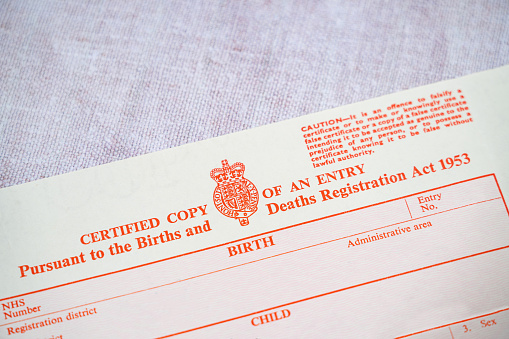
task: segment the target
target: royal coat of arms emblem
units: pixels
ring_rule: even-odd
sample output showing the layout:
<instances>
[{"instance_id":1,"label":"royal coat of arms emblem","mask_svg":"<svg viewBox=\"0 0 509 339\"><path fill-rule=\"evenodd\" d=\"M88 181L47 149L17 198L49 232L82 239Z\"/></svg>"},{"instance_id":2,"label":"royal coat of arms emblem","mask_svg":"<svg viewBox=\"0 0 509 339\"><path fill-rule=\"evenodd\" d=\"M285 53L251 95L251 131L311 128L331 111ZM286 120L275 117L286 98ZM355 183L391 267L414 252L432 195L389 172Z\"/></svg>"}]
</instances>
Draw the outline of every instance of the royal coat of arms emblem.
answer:
<instances>
[{"instance_id":1,"label":"royal coat of arms emblem","mask_svg":"<svg viewBox=\"0 0 509 339\"><path fill-rule=\"evenodd\" d=\"M257 206L259 199L258 192L254 184L244 177L245 167L243 163L237 162L230 166L227 160L222 160L222 168L213 169L210 173L210 177L216 181L217 185L214 191L213 197L214 203L219 212L228 217L239 220L241 226L247 226L249 222L248 218L257 211Z\"/></svg>"}]
</instances>

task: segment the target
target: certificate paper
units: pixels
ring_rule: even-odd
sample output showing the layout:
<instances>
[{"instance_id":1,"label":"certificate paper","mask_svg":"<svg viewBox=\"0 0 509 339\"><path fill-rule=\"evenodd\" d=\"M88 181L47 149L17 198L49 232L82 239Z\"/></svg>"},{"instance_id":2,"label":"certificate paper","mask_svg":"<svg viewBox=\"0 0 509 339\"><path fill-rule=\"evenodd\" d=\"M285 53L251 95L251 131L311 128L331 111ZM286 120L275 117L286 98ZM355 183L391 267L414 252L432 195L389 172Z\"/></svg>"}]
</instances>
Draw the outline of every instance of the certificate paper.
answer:
<instances>
[{"instance_id":1,"label":"certificate paper","mask_svg":"<svg viewBox=\"0 0 509 339\"><path fill-rule=\"evenodd\" d=\"M0 302L2 306L0 338L13 338L307 338L503 338L509 331L509 214L505 198L509 193L509 66L458 78L262 127L0 190Z\"/></svg>"}]
</instances>

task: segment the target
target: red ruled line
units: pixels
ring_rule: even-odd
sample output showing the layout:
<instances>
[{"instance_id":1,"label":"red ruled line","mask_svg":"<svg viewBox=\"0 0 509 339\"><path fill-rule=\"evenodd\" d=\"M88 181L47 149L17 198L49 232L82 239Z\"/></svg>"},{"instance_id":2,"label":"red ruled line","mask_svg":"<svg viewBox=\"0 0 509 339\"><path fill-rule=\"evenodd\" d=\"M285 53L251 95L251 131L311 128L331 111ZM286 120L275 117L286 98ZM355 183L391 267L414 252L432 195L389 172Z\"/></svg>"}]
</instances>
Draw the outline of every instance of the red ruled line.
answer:
<instances>
[{"instance_id":1,"label":"red ruled line","mask_svg":"<svg viewBox=\"0 0 509 339\"><path fill-rule=\"evenodd\" d=\"M493 173L493 179L494 179L498 189L500 193L500 195L504 204L506 208L506 210L509 216L509 209L502 194L500 187L495 175Z\"/></svg>"},{"instance_id":2,"label":"red ruled line","mask_svg":"<svg viewBox=\"0 0 509 339\"><path fill-rule=\"evenodd\" d=\"M470 318L447 324L420 331L395 338L396 339L406 338L412 336L430 331L450 326L465 322L484 317L503 312L509 310L509 307L504 309L493 312ZM449 327L450 332L454 339L454 337L452 333L452 331Z\"/></svg>"},{"instance_id":3,"label":"red ruled line","mask_svg":"<svg viewBox=\"0 0 509 339\"><path fill-rule=\"evenodd\" d=\"M453 333L452 334L452 330L449 326L449 329L452 339L455 339Z\"/></svg>"},{"instance_id":4,"label":"red ruled line","mask_svg":"<svg viewBox=\"0 0 509 339\"><path fill-rule=\"evenodd\" d=\"M407 202L405 198L404 200L406 205L409 212L411 218L413 218L409 207Z\"/></svg>"}]
</instances>

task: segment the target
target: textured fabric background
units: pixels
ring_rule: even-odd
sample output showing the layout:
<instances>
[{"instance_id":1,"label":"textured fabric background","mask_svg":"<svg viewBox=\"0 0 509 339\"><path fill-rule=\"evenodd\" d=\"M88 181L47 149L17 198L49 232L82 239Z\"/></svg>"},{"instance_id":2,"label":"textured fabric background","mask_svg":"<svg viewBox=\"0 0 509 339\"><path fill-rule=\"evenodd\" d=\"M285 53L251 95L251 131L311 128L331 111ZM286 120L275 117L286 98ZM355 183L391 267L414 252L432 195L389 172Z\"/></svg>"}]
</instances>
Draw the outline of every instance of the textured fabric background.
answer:
<instances>
[{"instance_id":1,"label":"textured fabric background","mask_svg":"<svg viewBox=\"0 0 509 339\"><path fill-rule=\"evenodd\" d=\"M298 116L426 84L496 67L509 63L509 1L367 1L254 1L199 1L113 0L109 1L59 0L0 0L0 188L101 164Z\"/></svg>"}]
</instances>

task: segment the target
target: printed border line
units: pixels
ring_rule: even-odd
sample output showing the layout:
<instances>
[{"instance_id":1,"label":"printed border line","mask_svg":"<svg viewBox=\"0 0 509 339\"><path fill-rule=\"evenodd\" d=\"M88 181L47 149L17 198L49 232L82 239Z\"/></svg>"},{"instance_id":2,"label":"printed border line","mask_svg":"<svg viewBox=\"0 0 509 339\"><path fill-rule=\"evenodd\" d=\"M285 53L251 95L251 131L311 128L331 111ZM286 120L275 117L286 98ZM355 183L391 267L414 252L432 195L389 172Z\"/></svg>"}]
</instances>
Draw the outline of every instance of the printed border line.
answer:
<instances>
[{"instance_id":1,"label":"printed border line","mask_svg":"<svg viewBox=\"0 0 509 339\"><path fill-rule=\"evenodd\" d=\"M355 288L375 283L405 275L419 271L432 268L462 260L505 249L509 249L509 245L485 251L454 259L408 271L385 277L354 285L340 289L328 292L310 297L287 303L255 312L209 324L183 331L156 338L159 339L167 338L183 334L213 326L247 317L284 307L310 300L329 295ZM404 338L403 336L398 338ZM416 334L421 332L417 332Z\"/></svg>"},{"instance_id":2,"label":"printed border line","mask_svg":"<svg viewBox=\"0 0 509 339\"><path fill-rule=\"evenodd\" d=\"M180 257L216 248L235 243L249 239L299 226L330 218L344 214L353 212L394 201L403 199L424 193L440 189L483 178L492 176L495 180L501 197L503 197L494 173L464 180L450 184L430 189L404 196L369 205L319 218L295 224L278 229L265 232L255 235L220 244L205 248L185 253L151 262L131 267L86 278L66 283L45 288L0 299L0 302L7 300L41 292L81 282L106 276L154 264ZM506 208L509 216L509 210L506 204Z\"/></svg>"},{"instance_id":3,"label":"printed border line","mask_svg":"<svg viewBox=\"0 0 509 339\"><path fill-rule=\"evenodd\" d=\"M479 318L484 317L503 312L509 310L509 308L505 308L497 311L478 316L462 320L444 325L439 326L431 328L417 332L398 337L394 338L397 339L406 338L412 336L426 332L454 325L472 320ZM452 331L450 329L451 333L452 335Z\"/></svg>"},{"instance_id":4,"label":"printed border line","mask_svg":"<svg viewBox=\"0 0 509 339\"><path fill-rule=\"evenodd\" d=\"M461 206L419 217L391 224L362 232L310 245L262 258L243 263L209 272L204 273L168 283L143 289L112 297L87 303L77 306L68 307L68 308L34 316L30 318L21 319L0 325L1 327L24 321L32 320L37 318L54 314L103 302L156 289L201 277L235 268L273 258L307 249L314 247L323 245L367 233L386 228L412 221L425 218L463 208L495 200L502 199L499 197Z\"/></svg>"},{"instance_id":5,"label":"printed border line","mask_svg":"<svg viewBox=\"0 0 509 339\"><path fill-rule=\"evenodd\" d=\"M410 209L406 200L407 199L404 199L406 206L411 218L413 218L412 214L411 213Z\"/></svg>"},{"instance_id":6,"label":"printed border line","mask_svg":"<svg viewBox=\"0 0 509 339\"><path fill-rule=\"evenodd\" d=\"M503 202L504 202L504 204L506 208L506 210L509 216L509 209L507 205L503 195L500 188L498 181L494 173L492 174L498 189Z\"/></svg>"},{"instance_id":7,"label":"printed border line","mask_svg":"<svg viewBox=\"0 0 509 339\"><path fill-rule=\"evenodd\" d=\"M455 339L454 336L450 327L448 327L449 331L451 335L452 339Z\"/></svg>"}]
</instances>

